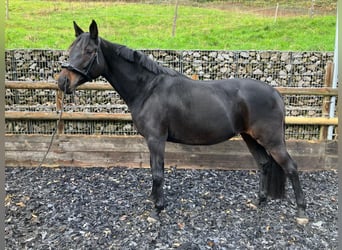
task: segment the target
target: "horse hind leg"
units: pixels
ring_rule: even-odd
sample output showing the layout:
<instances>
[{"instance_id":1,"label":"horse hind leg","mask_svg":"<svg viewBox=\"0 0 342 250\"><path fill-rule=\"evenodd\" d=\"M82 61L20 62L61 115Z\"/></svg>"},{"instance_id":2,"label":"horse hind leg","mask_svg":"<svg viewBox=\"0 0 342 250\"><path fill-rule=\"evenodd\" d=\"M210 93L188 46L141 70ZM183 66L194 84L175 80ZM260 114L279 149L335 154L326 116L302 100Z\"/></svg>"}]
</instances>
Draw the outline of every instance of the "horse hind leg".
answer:
<instances>
[{"instance_id":1,"label":"horse hind leg","mask_svg":"<svg viewBox=\"0 0 342 250\"><path fill-rule=\"evenodd\" d=\"M297 167L297 165L294 161L289 154L286 149L285 143L283 143L278 146L269 149L269 151L274 160L284 169L285 173L291 181L295 196L297 207L297 222L301 224L306 224L308 221L305 211L306 207L305 197L302 189L300 183Z\"/></svg>"},{"instance_id":2,"label":"horse hind leg","mask_svg":"<svg viewBox=\"0 0 342 250\"><path fill-rule=\"evenodd\" d=\"M305 212L306 204L304 194L300 184L299 177L297 169L297 165L288 153L286 149L285 141L281 140L279 143L275 143L274 137L271 143L263 143L263 145L259 144L253 137L248 134L241 134L253 156L261 166L260 191L262 199L264 197L263 193L273 198L280 198L284 196L285 192L286 177L290 178L295 195L297 207L297 224L305 224L309 222ZM262 146L264 145L269 145L266 147Z\"/></svg>"},{"instance_id":3,"label":"horse hind leg","mask_svg":"<svg viewBox=\"0 0 342 250\"><path fill-rule=\"evenodd\" d=\"M260 171L259 197L259 206L267 201L267 197L276 198L283 198L285 194L285 187L286 177L282 169L266 151L264 147L260 145L257 141L248 134L242 133L241 135L246 143L249 150L258 164Z\"/></svg>"}]
</instances>

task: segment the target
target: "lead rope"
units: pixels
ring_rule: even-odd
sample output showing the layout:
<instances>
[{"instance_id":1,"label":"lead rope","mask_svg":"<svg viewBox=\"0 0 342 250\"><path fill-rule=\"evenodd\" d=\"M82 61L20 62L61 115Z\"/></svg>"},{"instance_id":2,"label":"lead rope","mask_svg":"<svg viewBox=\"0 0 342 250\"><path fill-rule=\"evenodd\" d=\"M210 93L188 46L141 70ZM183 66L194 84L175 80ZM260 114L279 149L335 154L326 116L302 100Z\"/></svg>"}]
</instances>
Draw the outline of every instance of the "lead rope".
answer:
<instances>
[{"instance_id":1,"label":"lead rope","mask_svg":"<svg viewBox=\"0 0 342 250\"><path fill-rule=\"evenodd\" d=\"M59 116L56 125L56 127L53 132L51 138L48 148L43 157L39 165L33 170L27 174L23 176L18 180L18 178L16 181L21 181L21 180L30 176L36 172L37 170L41 168L47 157L47 156L51 149L54 139L55 136L60 123L62 119L63 108L64 104L64 99L65 93L62 94L61 106L61 110L57 111L58 113L59 111ZM15 181L10 181L9 183L13 183Z\"/></svg>"},{"instance_id":2,"label":"lead rope","mask_svg":"<svg viewBox=\"0 0 342 250\"><path fill-rule=\"evenodd\" d=\"M62 96L61 105L61 110L59 110L59 116L58 120L56 124L57 125L53 132L48 148L46 152L39 165L38 164L38 168L42 167L42 165L46 159L47 156L51 149L53 142L55 136L58 128L61 121L63 110L64 98L65 94L63 92Z\"/></svg>"}]
</instances>

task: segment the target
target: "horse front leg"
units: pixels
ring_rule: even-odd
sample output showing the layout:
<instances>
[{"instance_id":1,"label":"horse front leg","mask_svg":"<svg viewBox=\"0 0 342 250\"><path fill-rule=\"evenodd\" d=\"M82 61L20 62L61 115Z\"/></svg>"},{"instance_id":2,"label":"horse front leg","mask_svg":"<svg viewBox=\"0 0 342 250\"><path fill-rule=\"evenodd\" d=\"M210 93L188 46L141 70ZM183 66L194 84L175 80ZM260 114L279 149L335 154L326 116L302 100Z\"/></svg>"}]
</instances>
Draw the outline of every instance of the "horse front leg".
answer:
<instances>
[{"instance_id":1,"label":"horse front leg","mask_svg":"<svg viewBox=\"0 0 342 250\"><path fill-rule=\"evenodd\" d=\"M164 200L164 194L163 190L164 180L164 161L165 145L165 141L156 139L148 139L147 142L150 153L150 163L152 174L152 181L153 179L151 197L155 203L155 207L159 210L160 210L164 209L165 205Z\"/></svg>"}]
</instances>

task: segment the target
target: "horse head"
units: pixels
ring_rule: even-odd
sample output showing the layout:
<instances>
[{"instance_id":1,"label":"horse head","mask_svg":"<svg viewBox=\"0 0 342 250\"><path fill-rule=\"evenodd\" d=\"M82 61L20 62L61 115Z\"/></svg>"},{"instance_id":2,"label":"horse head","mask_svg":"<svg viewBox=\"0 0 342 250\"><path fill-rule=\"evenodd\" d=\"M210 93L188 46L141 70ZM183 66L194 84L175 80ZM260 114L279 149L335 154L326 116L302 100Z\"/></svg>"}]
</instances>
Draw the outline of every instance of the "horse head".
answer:
<instances>
[{"instance_id":1,"label":"horse head","mask_svg":"<svg viewBox=\"0 0 342 250\"><path fill-rule=\"evenodd\" d=\"M90 81L98 77L104 72L105 68L104 58L100 48L100 42L101 40L98 35L98 30L96 22L93 20L89 28L89 32L85 32L74 22L74 27L76 39L71 45L69 49L69 61L62 64L62 70L59 76L58 81L58 85L61 90L68 94L72 93L78 86L88 81Z\"/></svg>"}]
</instances>

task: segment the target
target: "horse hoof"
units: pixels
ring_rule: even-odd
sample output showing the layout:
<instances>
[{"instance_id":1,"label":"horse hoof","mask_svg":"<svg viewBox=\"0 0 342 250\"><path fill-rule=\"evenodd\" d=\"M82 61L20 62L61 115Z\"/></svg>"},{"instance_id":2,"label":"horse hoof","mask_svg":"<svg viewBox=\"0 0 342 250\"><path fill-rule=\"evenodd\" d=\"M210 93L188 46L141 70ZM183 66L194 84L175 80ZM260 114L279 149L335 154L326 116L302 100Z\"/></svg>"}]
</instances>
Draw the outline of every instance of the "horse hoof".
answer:
<instances>
[{"instance_id":1,"label":"horse hoof","mask_svg":"<svg viewBox=\"0 0 342 250\"><path fill-rule=\"evenodd\" d=\"M257 210L258 208L258 203L254 202L251 200L247 200L246 205L247 207L253 210Z\"/></svg>"},{"instance_id":2,"label":"horse hoof","mask_svg":"<svg viewBox=\"0 0 342 250\"><path fill-rule=\"evenodd\" d=\"M159 215L160 211L156 210L157 211L151 211L149 217L148 215L147 221L151 223L154 223L160 220Z\"/></svg>"},{"instance_id":3,"label":"horse hoof","mask_svg":"<svg viewBox=\"0 0 342 250\"><path fill-rule=\"evenodd\" d=\"M305 212L305 209L304 209L300 207L298 209L296 218L297 224L302 225L306 225L309 221L308 217Z\"/></svg>"},{"instance_id":4,"label":"horse hoof","mask_svg":"<svg viewBox=\"0 0 342 250\"><path fill-rule=\"evenodd\" d=\"M164 202L162 203L156 202L155 204L155 208L157 209L157 211L161 212L160 211L164 210L165 206Z\"/></svg>"},{"instance_id":5,"label":"horse hoof","mask_svg":"<svg viewBox=\"0 0 342 250\"><path fill-rule=\"evenodd\" d=\"M297 217L296 220L297 224L302 225L306 225L309 221L310 220L306 217Z\"/></svg>"}]
</instances>

